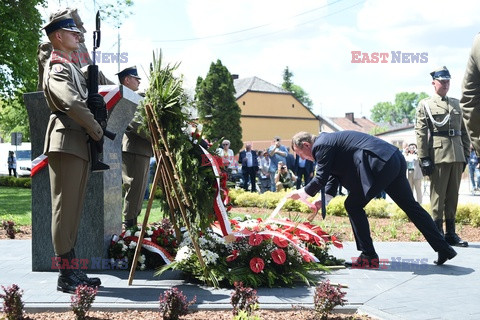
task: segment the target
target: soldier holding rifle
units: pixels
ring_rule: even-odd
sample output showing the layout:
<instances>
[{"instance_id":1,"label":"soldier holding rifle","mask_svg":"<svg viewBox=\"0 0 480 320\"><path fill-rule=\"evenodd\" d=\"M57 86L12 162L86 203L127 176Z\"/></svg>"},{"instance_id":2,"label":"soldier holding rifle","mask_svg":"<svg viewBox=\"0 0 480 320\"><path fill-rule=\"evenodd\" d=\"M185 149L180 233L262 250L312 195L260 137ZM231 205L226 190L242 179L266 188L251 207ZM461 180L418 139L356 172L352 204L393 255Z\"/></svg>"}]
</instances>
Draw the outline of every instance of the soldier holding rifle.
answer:
<instances>
[{"instance_id":1,"label":"soldier holding rifle","mask_svg":"<svg viewBox=\"0 0 480 320\"><path fill-rule=\"evenodd\" d=\"M89 138L100 151L103 140L104 130L88 107L98 109L104 107L103 97L97 93L89 93L87 89L87 82L82 72L71 60L71 53L78 48L80 32L69 13L54 18L43 28L53 46L53 52L46 65L44 74L43 89L49 107L52 113L49 120L45 140L45 147L44 151L49 160L49 171L51 190L52 214L52 240L56 258L61 261L60 265L72 265L72 261L75 257L74 247L77 239L78 230L85 196L90 160L90 154L88 144ZM101 283L99 278L89 278L79 269L73 269L61 268L57 284L57 291L73 293L78 285L85 284L98 287Z\"/></svg>"}]
</instances>

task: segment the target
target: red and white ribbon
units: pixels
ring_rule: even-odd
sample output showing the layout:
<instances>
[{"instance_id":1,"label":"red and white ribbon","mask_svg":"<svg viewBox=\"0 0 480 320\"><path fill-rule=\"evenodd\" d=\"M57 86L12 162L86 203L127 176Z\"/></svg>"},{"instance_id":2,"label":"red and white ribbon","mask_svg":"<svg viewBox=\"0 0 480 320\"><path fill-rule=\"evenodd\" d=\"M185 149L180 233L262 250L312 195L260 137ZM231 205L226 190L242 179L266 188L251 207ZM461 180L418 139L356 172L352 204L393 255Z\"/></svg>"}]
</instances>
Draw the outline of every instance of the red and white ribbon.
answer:
<instances>
[{"instance_id":1,"label":"red and white ribbon","mask_svg":"<svg viewBox=\"0 0 480 320\"><path fill-rule=\"evenodd\" d=\"M214 211L221 230L223 237L231 233L232 233L230 222L227 215L227 211L221 196L220 171L218 165L213 157L206 149L199 145L199 146L210 163L216 177L215 182L215 187L216 189L214 203Z\"/></svg>"},{"instance_id":2,"label":"red and white ribbon","mask_svg":"<svg viewBox=\"0 0 480 320\"><path fill-rule=\"evenodd\" d=\"M122 96L120 91L120 87L117 85L101 85L103 86L99 86L99 94L103 96L105 101L107 110L110 111L118 102L121 98Z\"/></svg>"},{"instance_id":3,"label":"red and white ribbon","mask_svg":"<svg viewBox=\"0 0 480 320\"><path fill-rule=\"evenodd\" d=\"M42 169L48 165L48 158L46 155L42 154L36 158L32 161L32 165L31 176L32 177L38 172Z\"/></svg>"},{"instance_id":4,"label":"red and white ribbon","mask_svg":"<svg viewBox=\"0 0 480 320\"><path fill-rule=\"evenodd\" d=\"M166 264L170 264L173 260L174 258L169 254L167 250L151 241L143 239L142 243L142 247L146 249L151 252L156 253L161 256L164 261ZM138 246L138 237L134 236L130 236L123 239L125 241L133 241L137 243Z\"/></svg>"}]
</instances>

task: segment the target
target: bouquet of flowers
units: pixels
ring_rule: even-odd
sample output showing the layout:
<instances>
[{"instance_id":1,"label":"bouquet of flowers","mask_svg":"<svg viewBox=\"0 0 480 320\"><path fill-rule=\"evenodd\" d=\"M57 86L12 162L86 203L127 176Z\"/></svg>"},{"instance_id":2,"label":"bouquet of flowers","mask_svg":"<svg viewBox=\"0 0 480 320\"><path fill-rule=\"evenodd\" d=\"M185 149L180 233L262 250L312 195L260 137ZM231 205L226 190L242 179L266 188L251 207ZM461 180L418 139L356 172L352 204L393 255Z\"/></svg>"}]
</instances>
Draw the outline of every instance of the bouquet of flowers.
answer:
<instances>
[{"instance_id":1,"label":"bouquet of flowers","mask_svg":"<svg viewBox=\"0 0 480 320\"><path fill-rule=\"evenodd\" d=\"M141 254L137 268L141 270L148 269L154 269L161 265L170 263L175 255L178 246L173 227L168 219L163 219L161 223L152 225L146 228L145 233L145 237L142 244ZM117 260L127 260L130 269L140 234L141 226L133 226L125 230L121 235L113 235L109 249L109 258Z\"/></svg>"},{"instance_id":2,"label":"bouquet of flowers","mask_svg":"<svg viewBox=\"0 0 480 320\"><path fill-rule=\"evenodd\" d=\"M231 220L233 234L229 242L219 235L211 229L199 235L199 243L202 257L205 262L209 279L205 279L205 274L192 247L190 235L185 233L174 261L170 264L159 268L158 275L168 269L178 269L199 280L210 281L216 286L225 283L232 285L237 281L241 281L247 286L255 287L264 286L276 286L293 285L296 281L301 280L308 284L314 284L316 279L309 271L318 270L326 270L325 266L341 262L328 255L328 247L332 244L338 247L342 247L341 242L334 236L330 236L319 227L308 223L297 223L287 220L274 219L265 222L261 219L252 220L247 218L243 220Z\"/></svg>"}]
</instances>

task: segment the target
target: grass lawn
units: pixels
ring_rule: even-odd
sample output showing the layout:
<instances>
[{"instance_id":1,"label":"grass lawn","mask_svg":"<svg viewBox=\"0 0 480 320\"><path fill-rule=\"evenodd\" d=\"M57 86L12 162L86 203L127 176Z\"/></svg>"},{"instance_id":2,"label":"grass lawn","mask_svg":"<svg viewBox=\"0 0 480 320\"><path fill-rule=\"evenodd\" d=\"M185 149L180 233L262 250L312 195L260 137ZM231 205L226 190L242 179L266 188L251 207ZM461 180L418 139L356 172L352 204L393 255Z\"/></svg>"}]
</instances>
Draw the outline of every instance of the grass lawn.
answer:
<instances>
[{"instance_id":1,"label":"grass lawn","mask_svg":"<svg viewBox=\"0 0 480 320\"><path fill-rule=\"evenodd\" d=\"M0 186L0 221L5 220L12 220L18 225L31 225L31 189L15 187L6 187Z\"/></svg>"},{"instance_id":2,"label":"grass lawn","mask_svg":"<svg viewBox=\"0 0 480 320\"><path fill-rule=\"evenodd\" d=\"M23 188L0 186L0 222L3 220L13 220L18 225L31 225L31 189ZM162 220L163 215L160 209L159 199L155 199L149 216L149 223ZM140 224L143 220L145 214L148 201L144 201L141 214L138 220ZM118 215L122 215L120 211Z\"/></svg>"}]
</instances>

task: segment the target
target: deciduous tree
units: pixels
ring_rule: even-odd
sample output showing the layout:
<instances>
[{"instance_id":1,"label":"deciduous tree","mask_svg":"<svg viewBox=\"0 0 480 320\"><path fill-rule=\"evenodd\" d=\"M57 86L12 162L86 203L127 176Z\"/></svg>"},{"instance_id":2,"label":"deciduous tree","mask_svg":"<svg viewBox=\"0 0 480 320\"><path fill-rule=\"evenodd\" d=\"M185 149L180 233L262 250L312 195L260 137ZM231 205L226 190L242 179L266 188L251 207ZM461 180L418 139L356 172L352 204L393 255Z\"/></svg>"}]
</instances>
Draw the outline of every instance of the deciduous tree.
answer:
<instances>
[{"instance_id":1,"label":"deciduous tree","mask_svg":"<svg viewBox=\"0 0 480 320\"><path fill-rule=\"evenodd\" d=\"M373 121L380 122L386 122L394 124L404 122L406 118L409 123L413 123L415 116L415 110L420 100L421 100L429 96L425 92L415 93L402 92L397 94L394 102L380 102L374 105L374 106L371 110L371 116Z\"/></svg>"},{"instance_id":2,"label":"deciduous tree","mask_svg":"<svg viewBox=\"0 0 480 320\"><path fill-rule=\"evenodd\" d=\"M289 70L288 65L284 70L283 75L283 79L282 88L292 93L294 97L300 101L306 107L311 110L313 103L309 96L302 87L293 83L292 79L294 74Z\"/></svg>"}]
</instances>

